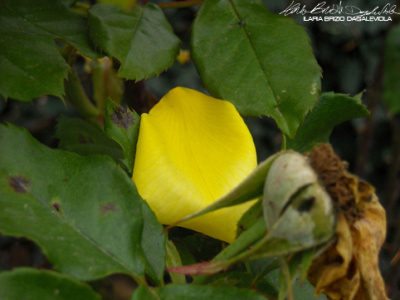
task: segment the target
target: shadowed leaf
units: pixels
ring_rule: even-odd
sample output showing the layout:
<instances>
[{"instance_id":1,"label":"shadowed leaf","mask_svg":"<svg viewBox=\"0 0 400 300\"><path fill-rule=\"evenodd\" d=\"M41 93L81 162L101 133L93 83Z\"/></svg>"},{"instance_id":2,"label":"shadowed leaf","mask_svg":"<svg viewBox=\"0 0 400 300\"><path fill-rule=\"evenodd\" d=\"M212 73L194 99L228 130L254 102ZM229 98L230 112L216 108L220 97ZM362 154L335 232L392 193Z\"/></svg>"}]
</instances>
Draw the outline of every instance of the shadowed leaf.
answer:
<instances>
[{"instance_id":1,"label":"shadowed leaf","mask_svg":"<svg viewBox=\"0 0 400 300\"><path fill-rule=\"evenodd\" d=\"M81 15L71 11L59 1L47 0L6 0L0 2L0 95L5 98L9 97L17 100L26 101L48 94L61 97L64 93L64 81L67 77L68 65L62 57L57 48L55 39L64 41L72 45L85 55L96 59L99 55L92 50L87 37L86 22L85 18Z\"/></svg>"},{"instance_id":2,"label":"shadowed leaf","mask_svg":"<svg viewBox=\"0 0 400 300\"><path fill-rule=\"evenodd\" d=\"M93 155L91 154L107 155L111 157L114 161L119 162L123 157L123 153L121 147L104 133L101 129L90 123L78 118L70 118L62 115L58 120L56 131L54 137L59 139L59 148L82 155Z\"/></svg>"},{"instance_id":3,"label":"shadowed leaf","mask_svg":"<svg viewBox=\"0 0 400 300\"><path fill-rule=\"evenodd\" d=\"M353 119L367 116L370 113L357 97L353 98L343 94L337 94L330 92L321 95L318 103L312 111L307 116L303 125L300 126L296 135L293 140L286 138L286 145L288 149L292 149L301 152L305 152L310 151L313 146L319 143L325 143L329 142L329 137L334 127L342 122Z\"/></svg>"},{"instance_id":4,"label":"shadowed leaf","mask_svg":"<svg viewBox=\"0 0 400 300\"><path fill-rule=\"evenodd\" d=\"M18 268L11 271L6 271L0 273L0 299L5 300L20 300L51 299L74 300L99 300L102 298L93 291L89 285L78 281L68 276L51 271L45 270L39 270L28 268Z\"/></svg>"}]
</instances>

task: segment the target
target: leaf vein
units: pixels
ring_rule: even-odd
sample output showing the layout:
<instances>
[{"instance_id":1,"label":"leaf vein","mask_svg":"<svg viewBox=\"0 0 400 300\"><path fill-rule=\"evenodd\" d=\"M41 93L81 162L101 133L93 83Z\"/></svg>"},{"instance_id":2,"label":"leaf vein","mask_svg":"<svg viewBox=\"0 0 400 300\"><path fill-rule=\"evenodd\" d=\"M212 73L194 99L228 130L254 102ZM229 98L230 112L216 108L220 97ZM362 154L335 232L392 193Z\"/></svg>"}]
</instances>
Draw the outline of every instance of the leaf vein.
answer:
<instances>
[{"instance_id":1,"label":"leaf vein","mask_svg":"<svg viewBox=\"0 0 400 300\"><path fill-rule=\"evenodd\" d=\"M246 30L244 25L241 27L246 39L248 42L258 64L267 83L268 87L271 91L274 97L275 102L278 106L279 104L280 103L276 100L278 99L276 94L270 83L268 78L266 74L266 70L265 70L252 42ZM229 3L239 23L241 19L237 10L232 0L228 0Z\"/></svg>"}]
</instances>

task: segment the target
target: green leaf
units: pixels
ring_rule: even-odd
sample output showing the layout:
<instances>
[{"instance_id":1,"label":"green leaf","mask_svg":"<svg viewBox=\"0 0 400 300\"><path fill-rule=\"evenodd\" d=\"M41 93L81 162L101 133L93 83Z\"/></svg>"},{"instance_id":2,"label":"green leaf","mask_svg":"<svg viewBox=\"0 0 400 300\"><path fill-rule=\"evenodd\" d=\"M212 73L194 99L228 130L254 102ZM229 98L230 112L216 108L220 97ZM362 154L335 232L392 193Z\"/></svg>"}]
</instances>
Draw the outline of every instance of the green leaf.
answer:
<instances>
[{"instance_id":1,"label":"green leaf","mask_svg":"<svg viewBox=\"0 0 400 300\"><path fill-rule=\"evenodd\" d=\"M86 22L85 17L71 11L59 1L47 0L5 0L0 2L0 95L6 98L10 97L17 100L26 101L48 94L61 97L64 93L64 81L67 77L68 65L57 50L55 39L64 41L72 45L85 55L94 58L99 57L91 48L87 39Z\"/></svg>"},{"instance_id":2,"label":"green leaf","mask_svg":"<svg viewBox=\"0 0 400 300\"><path fill-rule=\"evenodd\" d=\"M315 249L309 249L304 251L303 251L299 254L301 255L300 278L301 282L304 282L306 279L308 270L312 263L313 257L314 259Z\"/></svg>"},{"instance_id":3,"label":"green leaf","mask_svg":"<svg viewBox=\"0 0 400 300\"><path fill-rule=\"evenodd\" d=\"M329 137L334 127L342 122L353 119L367 116L369 112L363 104L356 97L352 98L346 95L329 92L321 95L318 103L314 109L307 116L303 124L298 130L297 134L293 140L286 138L286 145L287 149L292 149L301 152L305 152L310 151L312 147L318 143L329 142Z\"/></svg>"},{"instance_id":4,"label":"green leaf","mask_svg":"<svg viewBox=\"0 0 400 300\"><path fill-rule=\"evenodd\" d=\"M133 293L131 300L140 300L144 299L155 300L185 300L189 299L194 300L202 300L206 299L219 300L233 299L238 300L264 300L267 299L252 290L234 287L206 286L190 284L170 284L160 288L152 289L146 286L141 286Z\"/></svg>"},{"instance_id":5,"label":"green leaf","mask_svg":"<svg viewBox=\"0 0 400 300\"><path fill-rule=\"evenodd\" d=\"M274 270L280 267L280 263L277 256L272 258L264 258L256 260L251 261L246 263L246 266L248 270L253 276L262 277L268 274Z\"/></svg>"},{"instance_id":6,"label":"green leaf","mask_svg":"<svg viewBox=\"0 0 400 300\"><path fill-rule=\"evenodd\" d=\"M143 202L130 178L107 156L82 156L66 151L49 149L36 141L26 131L10 125L1 125L0 133L0 230L3 234L27 237L38 244L55 268L80 280L93 280L115 272L130 274L139 282L143 282L140 276L144 273L145 261L142 248L143 214L151 213L142 211ZM147 235L161 233L145 231ZM151 220L147 217L146 222Z\"/></svg>"},{"instance_id":7,"label":"green leaf","mask_svg":"<svg viewBox=\"0 0 400 300\"><path fill-rule=\"evenodd\" d=\"M400 113L400 80L399 76L400 64L400 25L397 25L390 30L386 38L385 55L384 88L383 99L387 104L389 108L390 113L394 115Z\"/></svg>"},{"instance_id":8,"label":"green leaf","mask_svg":"<svg viewBox=\"0 0 400 300\"><path fill-rule=\"evenodd\" d=\"M28 268L18 268L11 271L1 272L0 275L0 299L5 300L35 300L39 299L44 300L58 299L63 300L99 300L102 298L94 292L89 285L78 281L65 275L59 274L55 272L46 270L39 270Z\"/></svg>"},{"instance_id":9,"label":"green leaf","mask_svg":"<svg viewBox=\"0 0 400 300\"><path fill-rule=\"evenodd\" d=\"M149 287L145 285L140 285L134 292L131 297L130 300L161 300L161 299L157 294L154 289L152 289Z\"/></svg>"},{"instance_id":10,"label":"green leaf","mask_svg":"<svg viewBox=\"0 0 400 300\"><path fill-rule=\"evenodd\" d=\"M171 27L160 8L156 5L150 3L143 6L138 6L130 12L126 12L121 8L114 6L109 6L98 4L91 7L89 11L88 22L90 35L95 45L106 52L109 56L118 59L121 63L118 75L123 78L132 79L138 81L160 73L172 65L179 51L179 39L175 36Z\"/></svg>"},{"instance_id":11,"label":"green leaf","mask_svg":"<svg viewBox=\"0 0 400 300\"><path fill-rule=\"evenodd\" d=\"M196 262L195 256L196 252L189 249L195 247L197 251L200 251L205 248L209 249L208 245L203 246L203 248L200 244L197 248L196 246L201 243L196 243L198 239L197 238L196 236L187 236L187 237L183 239L179 238L173 240L175 248L176 248L179 254L182 264L180 265L186 265L195 264ZM203 253L203 255L206 254L208 255L210 253ZM194 243L191 242L194 240Z\"/></svg>"},{"instance_id":12,"label":"green leaf","mask_svg":"<svg viewBox=\"0 0 400 300\"><path fill-rule=\"evenodd\" d=\"M183 284L171 284L158 289L158 293L162 300L172 299L175 300L185 300L189 299L194 300L202 300L206 299L221 300L231 299L242 300L265 300L266 298L249 289L243 289L232 287L221 287L207 286Z\"/></svg>"},{"instance_id":13,"label":"green leaf","mask_svg":"<svg viewBox=\"0 0 400 300\"><path fill-rule=\"evenodd\" d=\"M122 148L124 153L122 162L129 172L132 173L136 150L136 146L139 132L140 118L136 112L130 110L129 108L125 109L109 99L107 99L106 106L106 113L104 121L105 131L107 135L118 143Z\"/></svg>"},{"instance_id":14,"label":"green leaf","mask_svg":"<svg viewBox=\"0 0 400 300\"><path fill-rule=\"evenodd\" d=\"M294 283L292 288L295 300L296 299L304 299L323 300L327 300L327 297L323 294L318 295L320 296L315 296L315 289L307 279L303 283L300 279L296 279Z\"/></svg>"},{"instance_id":15,"label":"green leaf","mask_svg":"<svg viewBox=\"0 0 400 300\"><path fill-rule=\"evenodd\" d=\"M260 292L264 295L269 295L272 299L277 298L278 292L274 284L267 277L261 278L255 282L254 276L247 272L237 272L233 271L229 272L217 274L211 277L210 281L210 285L214 286L225 287L231 286L241 288L249 288L253 290L256 290Z\"/></svg>"},{"instance_id":16,"label":"green leaf","mask_svg":"<svg viewBox=\"0 0 400 300\"><path fill-rule=\"evenodd\" d=\"M281 264L282 265L279 276L280 286L279 299L283 299L291 290L294 294L293 284L300 278L299 282L304 283L305 279L306 279L307 271L312 262L314 251L314 249L307 249L290 256L286 259L283 257L280 258ZM286 268L287 274L283 271L285 266Z\"/></svg>"},{"instance_id":17,"label":"green leaf","mask_svg":"<svg viewBox=\"0 0 400 300\"><path fill-rule=\"evenodd\" d=\"M111 5L115 5L123 8L127 10L133 8L131 7L135 7L137 4L137 0L98 0L97 2L102 4Z\"/></svg>"},{"instance_id":18,"label":"green leaf","mask_svg":"<svg viewBox=\"0 0 400 300\"><path fill-rule=\"evenodd\" d=\"M166 236L163 232L163 227L158 221L155 215L148 205L145 201L141 201L142 205L142 211L144 222L141 245L143 249L146 260L145 270L147 275L158 285L161 285L163 282L164 271L166 263L166 243L167 241Z\"/></svg>"},{"instance_id":19,"label":"green leaf","mask_svg":"<svg viewBox=\"0 0 400 300\"><path fill-rule=\"evenodd\" d=\"M239 221L237 225L237 236L239 236L242 232L247 230L256 223L257 220L261 218L263 219L262 200L261 198L255 202L242 216Z\"/></svg>"},{"instance_id":20,"label":"green leaf","mask_svg":"<svg viewBox=\"0 0 400 300\"><path fill-rule=\"evenodd\" d=\"M61 116L58 120L56 131L54 137L60 140L58 147L61 149L76 153L82 155L93 155L91 154L107 155L117 162L123 158L123 153L120 145L113 140L106 136L102 130L96 126L81 119L77 118L72 118L64 116Z\"/></svg>"},{"instance_id":21,"label":"green leaf","mask_svg":"<svg viewBox=\"0 0 400 300\"><path fill-rule=\"evenodd\" d=\"M172 241L168 240L166 246L167 244L166 251L167 249L166 265L168 268L173 267L178 267L182 266L182 263L179 252L175 246ZM185 275L177 274L170 272L171 281L174 283L178 284L182 284L186 283Z\"/></svg>"},{"instance_id":22,"label":"green leaf","mask_svg":"<svg viewBox=\"0 0 400 300\"><path fill-rule=\"evenodd\" d=\"M240 0L206 0L203 4L194 23L191 42L193 58L206 88L217 97L231 101L242 115L251 115L255 116L266 115L274 118L282 132L293 138L297 129L303 121L308 111L313 108L318 99L321 71L313 55L309 39L304 29L298 25L290 18L269 13L261 0L244 1Z\"/></svg>"},{"instance_id":23,"label":"green leaf","mask_svg":"<svg viewBox=\"0 0 400 300\"><path fill-rule=\"evenodd\" d=\"M303 282L299 279L295 279L294 283L292 288L295 300L309 299L318 300L325 300L327 299L325 295L321 294L317 297L314 294L314 288L307 280ZM279 288L279 274L280 270L276 270L267 275L270 280L274 283L277 288Z\"/></svg>"}]
</instances>

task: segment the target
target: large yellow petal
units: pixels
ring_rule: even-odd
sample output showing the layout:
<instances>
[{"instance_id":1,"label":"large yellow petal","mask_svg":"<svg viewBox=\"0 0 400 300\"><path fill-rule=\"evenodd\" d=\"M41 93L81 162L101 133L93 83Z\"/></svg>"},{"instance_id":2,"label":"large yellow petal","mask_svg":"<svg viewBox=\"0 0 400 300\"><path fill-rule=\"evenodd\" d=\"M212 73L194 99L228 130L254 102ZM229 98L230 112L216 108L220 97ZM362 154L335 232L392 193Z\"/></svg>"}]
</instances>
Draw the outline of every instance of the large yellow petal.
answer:
<instances>
[{"instance_id":1,"label":"large yellow petal","mask_svg":"<svg viewBox=\"0 0 400 300\"><path fill-rule=\"evenodd\" d=\"M133 175L133 179L141 196L147 201L161 223L166 224L172 224L185 216L201 209L225 195L253 171L257 164L255 148L251 135L243 120L231 103L213 98L191 89L179 87L172 90L147 114L142 114ZM250 204L246 203L241 205L223 209L186 222L181 225L221 240L232 242L236 234L236 224Z\"/></svg>"}]
</instances>

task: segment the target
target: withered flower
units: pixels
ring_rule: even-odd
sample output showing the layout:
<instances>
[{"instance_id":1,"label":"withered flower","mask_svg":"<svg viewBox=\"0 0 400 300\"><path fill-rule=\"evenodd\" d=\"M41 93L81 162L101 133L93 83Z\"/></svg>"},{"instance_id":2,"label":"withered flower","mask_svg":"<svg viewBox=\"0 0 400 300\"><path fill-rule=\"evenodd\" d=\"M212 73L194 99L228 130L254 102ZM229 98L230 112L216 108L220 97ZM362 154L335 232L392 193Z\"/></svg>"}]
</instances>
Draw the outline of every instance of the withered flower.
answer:
<instances>
[{"instance_id":1,"label":"withered flower","mask_svg":"<svg viewBox=\"0 0 400 300\"><path fill-rule=\"evenodd\" d=\"M333 152L332 147L326 144L322 144L314 149L309 156L310 163L318 175L320 180L325 187L336 207L337 213L336 240L330 247L314 260L308 272L308 279L316 287L315 294L323 293L331 300L360 300L369 299L380 300L387 299L384 282L379 269L378 260L378 255L385 238L386 230L386 219L385 212L380 204L372 186L352 175L347 171L346 166Z\"/></svg>"}]
</instances>

